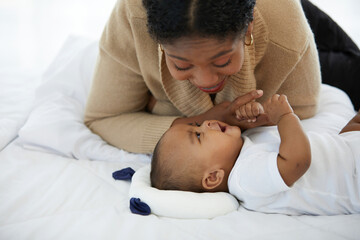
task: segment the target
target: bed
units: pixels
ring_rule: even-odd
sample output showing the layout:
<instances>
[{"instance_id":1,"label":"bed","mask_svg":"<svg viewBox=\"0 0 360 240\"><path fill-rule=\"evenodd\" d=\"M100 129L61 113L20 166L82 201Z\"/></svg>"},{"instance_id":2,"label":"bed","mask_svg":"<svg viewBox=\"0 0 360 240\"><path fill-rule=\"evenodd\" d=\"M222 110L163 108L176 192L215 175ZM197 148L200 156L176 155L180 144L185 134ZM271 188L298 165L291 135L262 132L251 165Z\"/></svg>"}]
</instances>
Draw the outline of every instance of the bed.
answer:
<instances>
[{"instance_id":1,"label":"bed","mask_svg":"<svg viewBox=\"0 0 360 240\"><path fill-rule=\"evenodd\" d=\"M136 170L150 163L150 155L129 153L110 146L99 137L90 132L82 122L85 104L97 55L97 41L72 35L65 43L40 80L31 79L38 84L29 84L30 79L25 76L6 76L1 78L0 107L0 172L0 239L8 240L17 239L209 239L360 239L360 214L329 216L291 216L276 214L265 214L246 210L242 206L227 214L208 219L181 219L158 216L154 214L143 216L131 213L129 206L129 181L115 181L112 176L112 172L128 167ZM314 118L302 121L305 130L338 132L355 113L353 106L347 95L339 89L323 84L321 88L320 107ZM246 134L256 139L274 130L268 127L250 130Z\"/></svg>"}]
</instances>

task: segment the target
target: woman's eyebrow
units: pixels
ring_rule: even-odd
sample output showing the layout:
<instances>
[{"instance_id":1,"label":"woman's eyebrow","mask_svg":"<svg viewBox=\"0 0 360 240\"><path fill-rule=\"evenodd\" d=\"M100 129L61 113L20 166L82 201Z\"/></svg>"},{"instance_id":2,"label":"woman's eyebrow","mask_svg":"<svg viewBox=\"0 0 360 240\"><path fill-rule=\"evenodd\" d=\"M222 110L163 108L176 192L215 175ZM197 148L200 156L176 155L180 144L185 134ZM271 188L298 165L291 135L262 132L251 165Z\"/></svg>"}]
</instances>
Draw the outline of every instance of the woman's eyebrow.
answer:
<instances>
[{"instance_id":1,"label":"woman's eyebrow","mask_svg":"<svg viewBox=\"0 0 360 240\"><path fill-rule=\"evenodd\" d=\"M216 59L217 58L230 52L234 50L232 49L228 49L230 50L225 50L218 53L210 58L210 60ZM178 59L184 61L189 62L189 60L185 58L178 56L166 53L166 55L168 55L170 57Z\"/></svg>"},{"instance_id":2,"label":"woman's eyebrow","mask_svg":"<svg viewBox=\"0 0 360 240\"><path fill-rule=\"evenodd\" d=\"M215 59L232 51L233 51L232 47L231 49L222 51L218 53L209 59L211 60Z\"/></svg>"},{"instance_id":3,"label":"woman's eyebrow","mask_svg":"<svg viewBox=\"0 0 360 240\"><path fill-rule=\"evenodd\" d=\"M185 58L178 56L177 56L170 54L166 53L166 55L168 55L170 57L175 58L180 60L189 62L189 60Z\"/></svg>"}]
</instances>

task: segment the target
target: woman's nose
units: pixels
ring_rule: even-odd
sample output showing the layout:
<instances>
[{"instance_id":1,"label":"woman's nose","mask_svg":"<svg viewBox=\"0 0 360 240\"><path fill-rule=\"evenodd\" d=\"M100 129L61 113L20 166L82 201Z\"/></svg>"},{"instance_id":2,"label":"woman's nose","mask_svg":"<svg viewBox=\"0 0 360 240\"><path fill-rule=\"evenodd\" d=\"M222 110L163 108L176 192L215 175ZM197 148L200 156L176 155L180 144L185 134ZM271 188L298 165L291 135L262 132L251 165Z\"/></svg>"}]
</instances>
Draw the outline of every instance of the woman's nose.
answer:
<instances>
[{"instance_id":1,"label":"woman's nose","mask_svg":"<svg viewBox=\"0 0 360 240\"><path fill-rule=\"evenodd\" d=\"M193 78L194 78L193 81L197 86L206 88L208 87L212 87L218 83L218 75L210 70L211 69L200 69L194 73Z\"/></svg>"}]
</instances>

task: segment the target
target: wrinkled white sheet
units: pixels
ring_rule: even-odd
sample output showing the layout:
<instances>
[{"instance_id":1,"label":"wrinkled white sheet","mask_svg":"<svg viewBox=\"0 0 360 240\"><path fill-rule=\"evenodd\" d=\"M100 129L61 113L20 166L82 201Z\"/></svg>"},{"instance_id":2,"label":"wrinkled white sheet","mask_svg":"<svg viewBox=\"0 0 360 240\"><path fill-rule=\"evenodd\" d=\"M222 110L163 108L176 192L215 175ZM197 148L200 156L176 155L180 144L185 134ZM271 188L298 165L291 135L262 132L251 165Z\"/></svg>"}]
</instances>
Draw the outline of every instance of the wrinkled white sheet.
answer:
<instances>
[{"instance_id":1,"label":"wrinkled white sheet","mask_svg":"<svg viewBox=\"0 0 360 240\"><path fill-rule=\"evenodd\" d=\"M2 72L0 74L0 151L11 141L17 136L19 130L25 122L28 115L31 109L31 104L34 97L34 90L39 82L36 76L28 74L23 74L19 73L15 74Z\"/></svg>"},{"instance_id":2,"label":"wrinkled white sheet","mask_svg":"<svg viewBox=\"0 0 360 240\"><path fill-rule=\"evenodd\" d=\"M27 150L19 146L14 142L0 153L0 168L3 172L0 176L0 239L12 240L29 239L145 239L275 239L357 239L360 234L360 215L322 216L318 217L308 216L291 217L286 215L266 214L248 211L240 207L237 211L212 219L184 220L158 217L154 215L142 216L131 214L128 207L129 182L114 181L111 176L113 171L129 166L137 169L146 163L125 158L122 162L113 162L77 160L43 152Z\"/></svg>"},{"instance_id":3,"label":"wrinkled white sheet","mask_svg":"<svg viewBox=\"0 0 360 240\"><path fill-rule=\"evenodd\" d=\"M20 140L24 147L55 153L68 157L73 157L77 159L88 159L97 160L116 161L120 159L122 155L121 151L105 143L99 136L92 133L83 123L83 115L87 96L91 83L92 75L96 60L98 49L97 42L84 38L72 36L67 40L59 54L44 74L42 85L36 90L34 107L25 125L19 132Z\"/></svg>"},{"instance_id":4,"label":"wrinkled white sheet","mask_svg":"<svg viewBox=\"0 0 360 240\"><path fill-rule=\"evenodd\" d=\"M130 183L112 180L112 172L129 166L136 170L150 162L149 156L141 154L131 154L108 145L96 135L92 134L82 123L85 102L89 88L97 50L96 42L85 39L72 37L65 45L44 76L42 84L35 94L35 102L28 119L16 139L0 152L0 239L139 239L358 239L360 235L360 214L333 216L290 216L275 214L264 214L245 210L241 207L232 213L212 219L185 220L159 217L152 215L144 217L130 213L128 195ZM313 118L303 121L305 129L321 131L339 131L342 127L355 113L346 95L338 89L323 85L321 92L319 113ZM247 134L261 142L261 134L271 134L272 129L264 133L264 128L252 129ZM18 121L14 118L17 126L21 126L27 116L27 101L20 109L24 108L24 115L19 116ZM14 112L12 107L8 106L0 111L10 117ZM10 84L4 87L13 92L14 86ZM6 128L0 121L0 129Z\"/></svg>"},{"instance_id":5,"label":"wrinkled white sheet","mask_svg":"<svg viewBox=\"0 0 360 240\"><path fill-rule=\"evenodd\" d=\"M60 239L150 239L158 240L167 239L270 239L278 240L284 239L358 239L359 233L360 215L320 216L303 216L293 217L275 214L264 214L245 210L241 207L236 211L229 214L211 219L186 220L158 217L154 215L144 216L130 214L128 194L130 182L113 181L111 175L113 171L130 166L136 169L148 163L129 158L125 154L122 162L113 162L77 160L43 152L27 150L18 145L15 141L0 153L0 202L0 239L12 240L33 239L39 240Z\"/></svg>"}]
</instances>

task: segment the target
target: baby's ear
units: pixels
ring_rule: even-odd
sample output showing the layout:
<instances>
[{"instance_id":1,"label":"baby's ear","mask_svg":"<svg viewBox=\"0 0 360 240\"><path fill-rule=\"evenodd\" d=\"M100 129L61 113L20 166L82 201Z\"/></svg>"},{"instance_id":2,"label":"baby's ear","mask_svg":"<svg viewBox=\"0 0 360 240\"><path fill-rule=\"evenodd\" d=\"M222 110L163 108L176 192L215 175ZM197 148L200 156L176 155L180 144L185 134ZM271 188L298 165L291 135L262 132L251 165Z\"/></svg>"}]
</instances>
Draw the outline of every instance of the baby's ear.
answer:
<instances>
[{"instance_id":1,"label":"baby's ear","mask_svg":"<svg viewBox=\"0 0 360 240\"><path fill-rule=\"evenodd\" d=\"M202 185L204 189L209 190L213 190L217 187L223 182L225 175L225 171L222 169L217 169L213 170L205 172L205 174L202 179Z\"/></svg>"}]
</instances>

